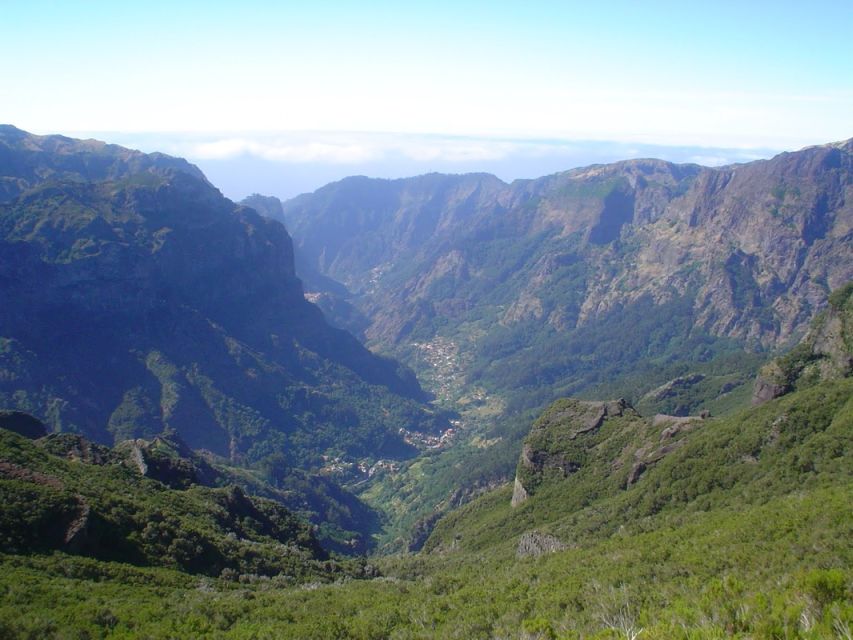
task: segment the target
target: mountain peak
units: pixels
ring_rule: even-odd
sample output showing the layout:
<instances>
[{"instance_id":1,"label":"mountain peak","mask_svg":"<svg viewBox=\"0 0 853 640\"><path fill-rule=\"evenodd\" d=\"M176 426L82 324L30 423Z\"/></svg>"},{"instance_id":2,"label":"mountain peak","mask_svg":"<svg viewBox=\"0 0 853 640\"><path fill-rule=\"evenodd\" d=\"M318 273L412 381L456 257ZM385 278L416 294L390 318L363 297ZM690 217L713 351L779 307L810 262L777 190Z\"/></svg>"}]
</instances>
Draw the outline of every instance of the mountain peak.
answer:
<instances>
[{"instance_id":1,"label":"mountain peak","mask_svg":"<svg viewBox=\"0 0 853 640\"><path fill-rule=\"evenodd\" d=\"M80 140L58 135L36 135L21 130L11 125L3 125L0 129L0 203L10 201L27 189L47 181L99 182L120 179L146 171L175 171L187 174L211 186L199 168L182 158L177 158L160 153L149 154L92 139Z\"/></svg>"}]
</instances>

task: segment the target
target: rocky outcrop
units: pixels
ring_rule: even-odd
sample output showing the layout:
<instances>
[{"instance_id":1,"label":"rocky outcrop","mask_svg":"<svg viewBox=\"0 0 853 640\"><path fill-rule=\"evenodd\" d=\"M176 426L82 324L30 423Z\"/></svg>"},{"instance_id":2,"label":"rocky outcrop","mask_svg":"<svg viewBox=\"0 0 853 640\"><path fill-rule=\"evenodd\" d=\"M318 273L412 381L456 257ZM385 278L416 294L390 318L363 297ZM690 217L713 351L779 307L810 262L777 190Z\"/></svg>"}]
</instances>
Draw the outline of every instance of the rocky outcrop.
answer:
<instances>
[{"instance_id":1,"label":"rocky outcrop","mask_svg":"<svg viewBox=\"0 0 853 640\"><path fill-rule=\"evenodd\" d=\"M767 365L763 368L756 378L753 389L751 404L754 406L760 405L783 395L791 389L785 379L785 375L775 362Z\"/></svg>"},{"instance_id":2,"label":"rocky outcrop","mask_svg":"<svg viewBox=\"0 0 853 640\"><path fill-rule=\"evenodd\" d=\"M277 198L273 196L266 196L255 193L243 199L240 204L254 209L259 213L264 216L280 222L284 223L284 215L281 201Z\"/></svg>"},{"instance_id":3,"label":"rocky outcrop","mask_svg":"<svg viewBox=\"0 0 853 640\"><path fill-rule=\"evenodd\" d=\"M63 540L65 550L74 553L81 553L88 547L90 542L89 535L91 508L83 496L78 495L76 498L78 505L78 512L68 526L65 532Z\"/></svg>"},{"instance_id":4,"label":"rocky outcrop","mask_svg":"<svg viewBox=\"0 0 853 640\"><path fill-rule=\"evenodd\" d=\"M563 399L551 405L536 422L524 443L517 467L511 504L514 508L527 500L535 491L545 475L554 474L560 477L566 477L576 472L584 465L585 449L595 444L594 436L606 420L624 416L640 418L624 399L605 402L583 401L572 399Z\"/></svg>"},{"instance_id":5,"label":"rocky outcrop","mask_svg":"<svg viewBox=\"0 0 853 640\"><path fill-rule=\"evenodd\" d=\"M546 554L553 553L565 550L567 546L554 536L536 531L532 531L522 534L517 547L516 554L517 559L531 556L536 557Z\"/></svg>"},{"instance_id":6,"label":"rocky outcrop","mask_svg":"<svg viewBox=\"0 0 853 640\"><path fill-rule=\"evenodd\" d=\"M687 440L683 436L702 426L704 420L710 417L710 413L706 411L699 416L674 416L662 414L656 414L652 420L652 427L661 428L658 440L639 445L633 453L633 462L626 481L626 488L635 484L646 471L665 457L685 444Z\"/></svg>"},{"instance_id":7,"label":"rocky outcrop","mask_svg":"<svg viewBox=\"0 0 853 640\"><path fill-rule=\"evenodd\" d=\"M644 395L643 400L659 401L677 395L686 389L705 379L706 375L698 373L694 373L684 376L680 376L663 384Z\"/></svg>"},{"instance_id":8,"label":"rocky outcrop","mask_svg":"<svg viewBox=\"0 0 853 640\"><path fill-rule=\"evenodd\" d=\"M634 411L624 399L619 399L614 401L605 402L589 401L580 401L568 402L558 408L553 407L545 414L535 428L542 429L548 429L554 426L570 424L571 426L566 436L569 440L573 440L579 436L598 429L607 417L616 417L624 415L626 410Z\"/></svg>"},{"instance_id":9,"label":"rocky outcrop","mask_svg":"<svg viewBox=\"0 0 853 640\"><path fill-rule=\"evenodd\" d=\"M186 488L194 484L211 485L216 481L217 473L205 459L191 450L174 431L154 437L152 440L136 439L123 441L116 445L113 451L119 457L121 462L141 475L157 480L172 488Z\"/></svg>"},{"instance_id":10,"label":"rocky outcrop","mask_svg":"<svg viewBox=\"0 0 853 640\"><path fill-rule=\"evenodd\" d=\"M524 503L544 485L554 486L564 482L566 491L573 492L572 484L583 492L598 493L608 484L613 492L625 490L639 482L646 471L686 444L692 433L706 424L711 413L704 411L698 416L678 416L659 414L650 419L642 417L624 400L597 402L563 399L552 404L534 424L523 444L516 470L511 506L516 507ZM582 493L575 498L582 500Z\"/></svg>"},{"instance_id":11,"label":"rocky outcrop","mask_svg":"<svg viewBox=\"0 0 853 640\"><path fill-rule=\"evenodd\" d=\"M55 433L49 435L38 442L39 446L53 455L65 458L69 460L88 464L101 465L118 462L118 458L112 450L107 447L99 445L77 434Z\"/></svg>"},{"instance_id":12,"label":"rocky outcrop","mask_svg":"<svg viewBox=\"0 0 853 640\"><path fill-rule=\"evenodd\" d=\"M795 389L813 385L821 381L847 377L853 374L853 281L830 294L828 308L816 317L804 339L789 353L773 361L761 369L755 381L752 399L752 405L759 405L790 392Z\"/></svg>"},{"instance_id":13,"label":"rocky outcrop","mask_svg":"<svg viewBox=\"0 0 853 640\"><path fill-rule=\"evenodd\" d=\"M511 506L515 507L527 500L530 497L527 491L517 475L516 476L513 485L513 492L511 500Z\"/></svg>"}]
</instances>

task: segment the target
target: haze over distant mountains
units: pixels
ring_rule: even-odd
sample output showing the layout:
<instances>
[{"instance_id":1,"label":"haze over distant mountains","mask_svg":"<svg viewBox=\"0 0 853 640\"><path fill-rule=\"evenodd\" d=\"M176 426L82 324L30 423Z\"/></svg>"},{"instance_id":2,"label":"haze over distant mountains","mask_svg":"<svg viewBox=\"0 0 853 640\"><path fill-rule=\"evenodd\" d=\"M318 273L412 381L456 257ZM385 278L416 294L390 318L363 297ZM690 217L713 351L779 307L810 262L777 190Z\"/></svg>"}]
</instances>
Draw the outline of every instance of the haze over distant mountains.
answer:
<instances>
[{"instance_id":1,"label":"haze over distant mountains","mask_svg":"<svg viewBox=\"0 0 853 640\"><path fill-rule=\"evenodd\" d=\"M784 149L764 147L714 147L657 144L645 141L599 141L576 139L501 138L383 133L314 132L221 133L199 134L98 132L86 131L74 135L113 141L118 144L150 152L159 151L186 158L200 167L208 178L228 197L237 200L256 192L276 196L284 200L352 175L362 175L379 178L401 178L433 172L454 173L489 172L506 181L522 178L535 178L571 168L634 158L658 158L677 163L693 163L714 166L771 157Z\"/></svg>"}]
</instances>

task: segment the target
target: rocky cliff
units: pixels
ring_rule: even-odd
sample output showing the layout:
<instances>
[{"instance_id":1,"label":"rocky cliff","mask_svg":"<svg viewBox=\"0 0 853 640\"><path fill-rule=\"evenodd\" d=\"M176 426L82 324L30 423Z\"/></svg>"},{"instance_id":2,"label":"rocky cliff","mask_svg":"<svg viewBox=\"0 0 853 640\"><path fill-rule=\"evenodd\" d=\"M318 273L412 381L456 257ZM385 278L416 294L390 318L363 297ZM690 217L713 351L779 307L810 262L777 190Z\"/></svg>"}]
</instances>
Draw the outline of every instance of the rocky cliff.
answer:
<instances>
[{"instance_id":1,"label":"rocky cliff","mask_svg":"<svg viewBox=\"0 0 853 640\"><path fill-rule=\"evenodd\" d=\"M538 179L505 184L490 175L430 175L403 180L348 179L284 203L284 215L296 242L297 262L347 284L353 302L368 316L367 339L382 348L404 355L411 346L441 336L457 343L483 365L467 369L464 374L510 389L533 387L529 380L578 390L592 381L588 373L606 366L598 361L584 373L575 371L570 362L554 362L554 354L583 353L590 339L602 343L624 339L626 328L619 323L629 316L637 351L647 357L668 357L667 344L689 360L710 357L724 344L756 350L783 346L803 333L812 317L826 304L828 292L853 278L853 140L782 154L769 160L717 168L673 164L656 160L634 160L582 168ZM533 346L535 353L523 362L520 350ZM501 382L507 371L525 373Z\"/></svg>"},{"instance_id":2,"label":"rocky cliff","mask_svg":"<svg viewBox=\"0 0 853 640\"><path fill-rule=\"evenodd\" d=\"M771 362L761 369L755 382L752 404L758 405L797 389L815 385L822 381L844 378L853 374L853 281L830 294L828 307L814 319L806 336L791 352Z\"/></svg>"},{"instance_id":3,"label":"rocky cliff","mask_svg":"<svg viewBox=\"0 0 853 640\"><path fill-rule=\"evenodd\" d=\"M511 502L512 507L518 507L543 487L567 481L576 485L576 492L589 492L589 499L609 488L627 488L637 483L645 472L685 444L687 434L704 425L705 416L684 416L658 415L651 419L642 417L622 399L607 402L583 401L568 398L556 401L536 420L523 444L516 471Z\"/></svg>"}]
</instances>

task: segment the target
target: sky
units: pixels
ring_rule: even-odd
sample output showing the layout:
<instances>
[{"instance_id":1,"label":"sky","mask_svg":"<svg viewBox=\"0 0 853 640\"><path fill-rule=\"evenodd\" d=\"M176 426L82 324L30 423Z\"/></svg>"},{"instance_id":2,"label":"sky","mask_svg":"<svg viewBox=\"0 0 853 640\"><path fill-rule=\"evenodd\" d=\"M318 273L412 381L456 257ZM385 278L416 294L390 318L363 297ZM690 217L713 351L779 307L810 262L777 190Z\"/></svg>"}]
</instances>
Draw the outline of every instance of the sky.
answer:
<instances>
[{"instance_id":1,"label":"sky","mask_svg":"<svg viewBox=\"0 0 853 640\"><path fill-rule=\"evenodd\" d=\"M89 136L187 156L208 172L231 166L241 177L230 195L249 188L247 171L286 175L294 183L280 192L305 189L322 176L383 171L391 178L405 170L417 171L498 167L504 178L533 177L531 171L570 168L564 163L611 158L601 150L658 151L669 159L707 158L715 165L853 137L853 4L850 0L673 2L500 2L370 2L158 1L135 2L0 0L0 55L4 61L0 89L0 121L32 132ZM291 179L302 172L315 178Z\"/></svg>"}]
</instances>

